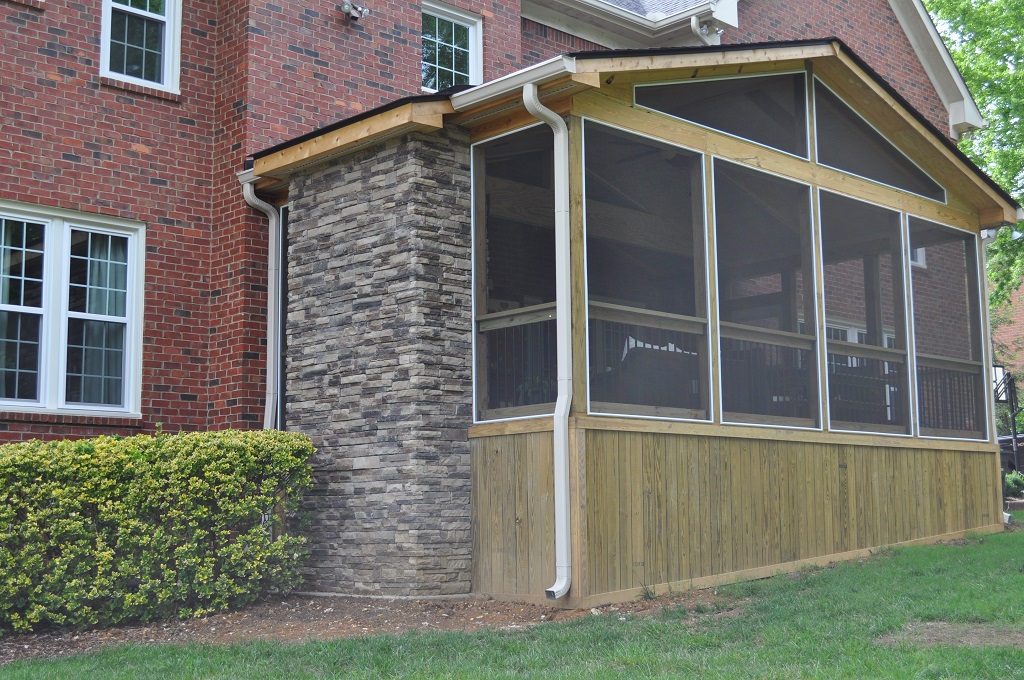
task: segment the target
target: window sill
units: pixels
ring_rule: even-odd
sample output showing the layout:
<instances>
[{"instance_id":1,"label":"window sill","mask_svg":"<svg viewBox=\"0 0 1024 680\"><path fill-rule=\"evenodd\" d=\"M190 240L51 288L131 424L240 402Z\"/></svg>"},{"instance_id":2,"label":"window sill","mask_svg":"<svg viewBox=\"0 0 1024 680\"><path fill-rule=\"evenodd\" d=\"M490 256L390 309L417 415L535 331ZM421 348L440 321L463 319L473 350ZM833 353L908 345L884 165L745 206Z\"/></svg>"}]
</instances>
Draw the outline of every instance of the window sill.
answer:
<instances>
[{"instance_id":1,"label":"window sill","mask_svg":"<svg viewBox=\"0 0 1024 680\"><path fill-rule=\"evenodd\" d=\"M142 429L144 425L141 414L127 413L118 413L91 411L14 411L0 408L0 422L13 422L64 425L80 425L87 424L93 426Z\"/></svg>"},{"instance_id":2,"label":"window sill","mask_svg":"<svg viewBox=\"0 0 1024 680\"><path fill-rule=\"evenodd\" d=\"M5 0L10 4L22 5L34 9L42 11L45 9L45 0Z\"/></svg>"},{"instance_id":3,"label":"window sill","mask_svg":"<svg viewBox=\"0 0 1024 680\"><path fill-rule=\"evenodd\" d=\"M161 99L173 102L180 102L182 95L153 87L148 87L143 85L115 79L108 76L100 76L100 84L103 86Z\"/></svg>"}]
</instances>

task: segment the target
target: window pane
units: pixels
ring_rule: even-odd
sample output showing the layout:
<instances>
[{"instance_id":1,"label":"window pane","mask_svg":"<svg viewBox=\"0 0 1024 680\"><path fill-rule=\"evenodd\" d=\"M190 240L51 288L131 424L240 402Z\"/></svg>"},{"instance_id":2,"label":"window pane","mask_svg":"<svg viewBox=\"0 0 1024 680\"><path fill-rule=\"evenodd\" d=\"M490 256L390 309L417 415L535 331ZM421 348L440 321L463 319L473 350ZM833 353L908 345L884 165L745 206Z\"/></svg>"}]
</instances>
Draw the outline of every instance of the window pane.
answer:
<instances>
[{"instance_id":1,"label":"window pane","mask_svg":"<svg viewBox=\"0 0 1024 680\"><path fill-rule=\"evenodd\" d=\"M437 85L438 89L443 90L450 87L454 84L454 73L449 70L438 68L437 73Z\"/></svg>"},{"instance_id":2,"label":"window pane","mask_svg":"<svg viewBox=\"0 0 1024 680\"><path fill-rule=\"evenodd\" d=\"M456 49L454 52L454 70L459 74L468 75L469 69L469 55L468 51L461 49Z\"/></svg>"},{"instance_id":3,"label":"window pane","mask_svg":"<svg viewBox=\"0 0 1024 680\"><path fill-rule=\"evenodd\" d=\"M41 315L0 311L0 398L34 400L38 399L38 369Z\"/></svg>"},{"instance_id":4,"label":"window pane","mask_svg":"<svg viewBox=\"0 0 1024 680\"><path fill-rule=\"evenodd\" d=\"M437 19L435 16L424 13L422 16L422 38L425 40L429 39L432 42L436 41L437 37Z\"/></svg>"},{"instance_id":5,"label":"window pane","mask_svg":"<svg viewBox=\"0 0 1024 680\"><path fill-rule=\"evenodd\" d=\"M126 45L143 48L145 44L144 39L145 34L146 20L136 16L127 17Z\"/></svg>"},{"instance_id":6,"label":"window pane","mask_svg":"<svg viewBox=\"0 0 1024 680\"><path fill-rule=\"evenodd\" d=\"M469 27L444 19L424 13L421 38L422 74L422 84L425 88L439 90L458 84L469 84Z\"/></svg>"},{"instance_id":7,"label":"window pane","mask_svg":"<svg viewBox=\"0 0 1024 680\"><path fill-rule=\"evenodd\" d=\"M773 423L779 418L800 420L792 424L811 425L818 423L818 393L814 346L815 320L811 251L810 194L807 186L716 159L714 167L719 312L722 338L722 398L728 418Z\"/></svg>"},{"instance_id":8,"label":"window pane","mask_svg":"<svg viewBox=\"0 0 1024 680\"><path fill-rule=\"evenodd\" d=\"M117 4L161 15L165 14L165 0L112 0Z\"/></svg>"},{"instance_id":9,"label":"window pane","mask_svg":"<svg viewBox=\"0 0 1024 680\"><path fill-rule=\"evenodd\" d=\"M868 348L903 348L905 335L901 215L897 212L823 191L820 197L828 361L830 420L834 428L901 433L909 431L906 357L904 353L879 353Z\"/></svg>"},{"instance_id":10,"label":"window pane","mask_svg":"<svg viewBox=\"0 0 1024 680\"><path fill-rule=\"evenodd\" d=\"M70 318L68 322L67 368L66 377L66 401L70 403L86 403L108 405L122 405L125 324Z\"/></svg>"},{"instance_id":11,"label":"window pane","mask_svg":"<svg viewBox=\"0 0 1024 680\"><path fill-rule=\"evenodd\" d=\"M0 219L0 304L40 308L42 303L41 299L43 270L42 263L44 226L40 224L8 219Z\"/></svg>"},{"instance_id":12,"label":"window pane","mask_svg":"<svg viewBox=\"0 0 1024 680\"><path fill-rule=\"evenodd\" d=\"M438 51L437 60L438 67L449 70L453 69L454 65L454 59L453 48L448 45L440 45Z\"/></svg>"},{"instance_id":13,"label":"window pane","mask_svg":"<svg viewBox=\"0 0 1024 680\"><path fill-rule=\"evenodd\" d=\"M422 66L423 70L423 87L434 90L442 89L438 85L438 72L436 66L424 63Z\"/></svg>"},{"instance_id":14,"label":"window pane","mask_svg":"<svg viewBox=\"0 0 1024 680\"><path fill-rule=\"evenodd\" d=\"M474 147L473 163L477 219L476 256L477 298L477 381L478 407L483 417L502 417L491 410L553 403L556 385L554 243L553 141L547 126L537 126Z\"/></svg>"},{"instance_id":15,"label":"window pane","mask_svg":"<svg viewBox=\"0 0 1024 680\"><path fill-rule=\"evenodd\" d=\"M127 24L128 15L125 12L113 11L111 16L112 26L111 36L114 41L122 44L126 42Z\"/></svg>"},{"instance_id":16,"label":"window pane","mask_svg":"<svg viewBox=\"0 0 1024 680\"><path fill-rule=\"evenodd\" d=\"M635 87L636 102L643 106L806 158L807 154L807 121L804 73L771 76L732 78Z\"/></svg>"},{"instance_id":17,"label":"window pane","mask_svg":"<svg viewBox=\"0 0 1024 680\"><path fill-rule=\"evenodd\" d=\"M465 50L469 50L469 30L467 26L459 24L454 24L454 44L459 47Z\"/></svg>"},{"instance_id":18,"label":"window pane","mask_svg":"<svg viewBox=\"0 0 1024 680\"><path fill-rule=\"evenodd\" d=\"M125 65L124 74L138 78L142 78L145 53L141 48L127 46L125 52Z\"/></svg>"},{"instance_id":19,"label":"window pane","mask_svg":"<svg viewBox=\"0 0 1024 680\"><path fill-rule=\"evenodd\" d=\"M986 433L985 410L987 383L982 362L980 295L975 236L920 219L910 218L910 248L923 248L927 268L913 267L911 271L920 427L924 435L984 437Z\"/></svg>"},{"instance_id":20,"label":"window pane","mask_svg":"<svg viewBox=\"0 0 1024 680\"><path fill-rule=\"evenodd\" d=\"M634 412L707 418L706 373L707 341L704 296L704 239L702 159L699 154L588 121L585 127L586 237L591 406L596 411ZM661 408L684 409L674 414Z\"/></svg>"},{"instance_id":21,"label":"window pane","mask_svg":"<svg viewBox=\"0 0 1024 680\"><path fill-rule=\"evenodd\" d=\"M815 86L816 133L818 162L938 201L945 201L944 189L928 176L843 101L817 80Z\"/></svg>"},{"instance_id":22,"label":"window pane","mask_svg":"<svg viewBox=\"0 0 1024 680\"><path fill-rule=\"evenodd\" d=\"M454 23L448 20L438 18L438 38L440 41L449 45L453 44L454 40Z\"/></svg>"},{"instance_id":23,"label":"window pane","mask_svg":"<svg viewBox=\"0 0 1024 680\"><path fill-rule=\"evenodd\" d=\"M111 19L110 70L119 73L155 82L162 82L162 64L164 49L163 43L165 26L163 21L144 17L119 11L113 11Z\"/></svg>"},{"instance_id":24,"label":"window pane","mask_svg":"<svg viewBox=\"0 0 1024 680\"><path fill-rule=\"evenodd\" d=\"M69 311L93 314L124 317L126 313L127 283L127 237L72 230L72 252L69 263Z\"/></svg>"},{"instance_id":25,"label":"window pane","mask_svg":"<svg viewBox=\"0 0 1024 680\"><path fill-rule=\"evenodd\" d=\"M424 40L422 44L422 56L424 69L429 65L436 65L437 61L437 43L431 40Z\"/></svg>"}]
</instances>

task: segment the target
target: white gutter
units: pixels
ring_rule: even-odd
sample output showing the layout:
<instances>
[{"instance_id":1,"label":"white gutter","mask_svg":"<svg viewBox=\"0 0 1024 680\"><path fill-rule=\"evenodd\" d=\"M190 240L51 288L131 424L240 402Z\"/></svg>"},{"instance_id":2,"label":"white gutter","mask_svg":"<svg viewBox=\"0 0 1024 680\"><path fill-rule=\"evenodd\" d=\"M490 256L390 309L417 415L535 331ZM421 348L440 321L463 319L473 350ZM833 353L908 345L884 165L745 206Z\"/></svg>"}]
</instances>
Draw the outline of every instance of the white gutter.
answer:
<instances>
[{"instance_id":1,"label":"white gutter","mask_svg":"<svg viewBox=\"0 0 1024 680\"><path fill-rule=\"evenodd\" d=\"M560 55L461 92L451 95L451 103L456 111L461 111L494 101L521 90L525 92L524 87L529 84L539 85L576 72L575 58Z\"/></svg>"},{"instance_id":2,"label":"white gutter","mask_svg":"<svg viewBox=\"0 0 1024 680\"><path fill-rule=\"evenodd\" d=\"M529 112L552 128L554 135L555 266L556 300L557 394L554 416L553 476L554 480L555 539L556 581L546 592L548 599L559 599L567 593L571 584L569 454L568 422L572 391L570 226L569 217L569 138L567 126L561 117L540 103L537 82L529 82L523 85L523 102Z\"/></svg>"},{"instance_id":3,"label":"white gutter","mask_svg":"<svg viewBox=\"0 0 1024 680\"><path fill-rule=\"evenodd\" d=\"M258 198L255 193L254 183L259 179L251 169L236 174L242 185L244 197L247 204L265 214L268 220L267 324L266 367L266 390L263 429L275 429L278 425L277 419L279 395L280 355L278 347L280 328L279 298L280 294L280 212L276 207Z\"/></svg>"}]
</instances>

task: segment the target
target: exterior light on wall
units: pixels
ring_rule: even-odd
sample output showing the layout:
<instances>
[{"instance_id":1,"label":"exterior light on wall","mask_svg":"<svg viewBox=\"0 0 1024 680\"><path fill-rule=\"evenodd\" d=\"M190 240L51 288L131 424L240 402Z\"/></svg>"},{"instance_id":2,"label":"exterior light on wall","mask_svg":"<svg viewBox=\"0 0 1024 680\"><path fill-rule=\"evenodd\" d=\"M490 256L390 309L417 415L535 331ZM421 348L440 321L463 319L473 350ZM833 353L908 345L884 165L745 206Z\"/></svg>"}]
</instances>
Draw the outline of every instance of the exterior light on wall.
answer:
<instances>
[{"instance_id":1,"label":"exterior light on wall","mask_svg":"<svg viewBox=\"0 0 1024 680\"><path fill-rule=\"evenodd\" d=\"M365 7L359 6L351 2L346 1L337 7L341 10L340 11L347 15L350 20L356 21L370 14L370 10Z\"/></svg>"}]
</instances>

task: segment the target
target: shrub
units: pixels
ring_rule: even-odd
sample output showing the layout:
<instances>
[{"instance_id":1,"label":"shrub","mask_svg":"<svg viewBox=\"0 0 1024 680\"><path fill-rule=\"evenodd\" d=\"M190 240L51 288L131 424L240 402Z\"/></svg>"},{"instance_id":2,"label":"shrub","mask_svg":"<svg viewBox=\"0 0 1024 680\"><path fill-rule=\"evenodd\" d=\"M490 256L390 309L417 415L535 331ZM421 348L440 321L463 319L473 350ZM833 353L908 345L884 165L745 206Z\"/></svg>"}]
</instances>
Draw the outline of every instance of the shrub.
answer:
<instances>
[{"instance_id":1,"label":"shrub","mask_svg":"<svg viewBox=\"0 0 1024 680\"><path fill-rule=\"evenodd\" d=\"M1004 476L1004 498L1008 497L1019 498L1024 496L1024 476L1018 471L1011 471Z\"/></svg>"},{"instance_id":2,"label":"shrub","mask_svg":"<svg viewBox=\"0 0 1024 680\"><path fill-rule=\"evenodd\" d=\"M251 603L265 593L289 591L299 583L304 539L280 531L275 540L262 522L263 512L292 505L310 482L308 459L314 450L306 437L291 433L226 431L194 434L97 438L92 440L17 443L0 446L0 630L28 631L41 624L84 626L201 615Z\"/></svg>"}]
</instances>

